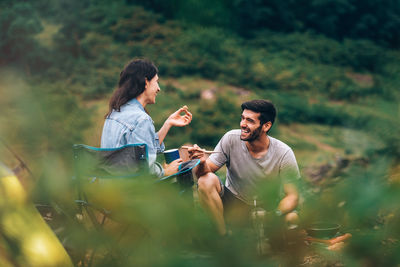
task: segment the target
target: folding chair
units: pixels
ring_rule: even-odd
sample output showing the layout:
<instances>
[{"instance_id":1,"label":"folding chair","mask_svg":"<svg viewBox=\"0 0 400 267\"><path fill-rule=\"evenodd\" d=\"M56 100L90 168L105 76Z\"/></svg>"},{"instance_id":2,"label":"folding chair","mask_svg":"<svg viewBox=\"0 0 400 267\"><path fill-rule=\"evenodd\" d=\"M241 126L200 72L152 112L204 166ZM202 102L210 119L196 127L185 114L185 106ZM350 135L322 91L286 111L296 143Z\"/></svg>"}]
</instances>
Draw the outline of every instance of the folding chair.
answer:
<instances>
[{"instance_id":1,"label":"folding chair","mask_svg":"<svg viewBox=\"0 0 400 267\"><path fill-rule=\"evenodd\" d=\"M83 144L75 144L73 147L73 158L75 174L75 179L78 190L78 199L76 202L79 208L79 213L82 217L85 212L94 227L99 230L104 226L106 219L111 216L111 210L92 202L82 188L84 183L94 183L112 179L133 179L151 176L148 165L148 152L146 144L131 144L112 149L91 147ZM178 184L181 195L188 195L192 194L192 187L194 183L194 178L192 174L193 168L199 164L200 160L192 160L182 163L179 167L179 172L168 177L158 178L154 180L155 184L162 183L167 183ZM94 251L91 256L91 262L94 256Z\"/></svg>"},{"instance_id":2,"label":"folding chair","mask_svg":"<svg viewBox=\"0 0 400 267\"><path fill-rule=\"evenodd\" d=\"M99 207L89 201L85 192L82 191L83 183L94 183L99 179L128 179L150 173L148 172L148 153L146 144L131 144L116 148L98 148L82 144L75 144L73 147L73 158L75 179L78 191L78 199L76 202L80 208L80 213L83 214L82 209L84 209L95 227L103 225L110 211L102 207ZM101 213L103 216L99 223L94 213L91 208Z\"/></svg>"},{"instance_id":3,"label":"folding chair","mask_svg":"<svg viewBox=\"0 0 400 267\"><path fill-rule=\"evenodd\" d=\"M147 144L131 144L116 148L98 148L80 144L73 145L75 177L78 184L85 180L93 183L98 179L132 178L146 175L149 176ZM199 164L201 160L190 160L180 165L178 173L155 180L156 183L169 182L178 184L180 188L180 194L190 193L194 182L193 168ZM79 192L79 203L85 205L89 204L83 192ZM106 216L110 211L101 210Z\"/></svg>"}]
</instances>

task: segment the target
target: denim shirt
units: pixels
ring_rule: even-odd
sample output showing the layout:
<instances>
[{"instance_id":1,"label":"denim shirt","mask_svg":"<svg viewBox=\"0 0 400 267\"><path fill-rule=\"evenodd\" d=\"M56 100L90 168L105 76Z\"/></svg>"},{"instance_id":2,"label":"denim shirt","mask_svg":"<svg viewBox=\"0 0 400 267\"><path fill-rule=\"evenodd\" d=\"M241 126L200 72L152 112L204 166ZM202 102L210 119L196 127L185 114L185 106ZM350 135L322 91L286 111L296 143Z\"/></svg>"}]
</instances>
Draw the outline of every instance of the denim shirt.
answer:
<instances>
[{"instance_id":1,"label":"denim shirt","mask_svg":"<svg viewBox=\"0 0 400 267\"><path fill-rule=\"evenodd\" d=\"M145 111L143 107L137 99L132 99L120 107L120 112L113 110L111 114L106 118L103 129L101 140L101 148L116 148L127 144L144 143L148 145L149 162L150 172L160 177L164 176L164 171L160 164L156 162L157 153L164 152L165 147L163 142L160 146L159 138L155 130L154 123L150 116Z\"/></svg>"}]
</instances>

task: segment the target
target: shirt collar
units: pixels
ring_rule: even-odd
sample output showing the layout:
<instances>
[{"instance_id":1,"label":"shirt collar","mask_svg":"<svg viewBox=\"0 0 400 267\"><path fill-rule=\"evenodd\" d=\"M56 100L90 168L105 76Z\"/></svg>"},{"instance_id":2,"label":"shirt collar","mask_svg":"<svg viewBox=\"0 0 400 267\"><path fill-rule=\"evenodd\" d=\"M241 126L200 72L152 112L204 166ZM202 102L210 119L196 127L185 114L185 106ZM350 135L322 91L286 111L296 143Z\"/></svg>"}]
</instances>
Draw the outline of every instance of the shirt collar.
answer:
<instances>
[{"instance_id":1,"label":"shirt collar","mask_svg":"<svg viewBox=\"0 0 400 267\"><path fill-rule=\"evenodd\" d=\"M142 110L145 111L144 107L143 107L139 101L135 98L132 99L127 102L128 105L137 106Z\"/></svg>"}]
</instances>

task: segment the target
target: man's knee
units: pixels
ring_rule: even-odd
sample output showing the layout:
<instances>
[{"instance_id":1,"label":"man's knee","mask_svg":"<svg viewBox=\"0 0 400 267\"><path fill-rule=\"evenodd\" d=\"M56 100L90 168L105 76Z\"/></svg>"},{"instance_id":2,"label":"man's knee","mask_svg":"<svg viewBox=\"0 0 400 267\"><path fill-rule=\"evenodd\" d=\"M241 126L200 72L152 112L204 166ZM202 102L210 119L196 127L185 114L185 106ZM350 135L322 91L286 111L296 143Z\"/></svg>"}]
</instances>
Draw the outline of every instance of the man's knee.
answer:
<instances>
[{"instance_id":1,"label":"man's knee","mask_svg":"<svg viewBox=\"0 0 400 267\"><path fill-rule=\"evenodd\" d=\"M210 193L216 191L219 193L221 190L220 180L218 178L214 173L208 173L198 178L198 188L199 192L204 193Z\"/></svg>"},{"instance_id":2,"label":"man's knee","mask_svg":"<svg viewBox=\"0 0 400 267\"><path fill-rule=\"evenodd\" d=\"M290 212L285 215L285 219L286 223L291 224L298 224L299 222L299 217L297 213L298 212Z\"/></svg>"}]
</instances>

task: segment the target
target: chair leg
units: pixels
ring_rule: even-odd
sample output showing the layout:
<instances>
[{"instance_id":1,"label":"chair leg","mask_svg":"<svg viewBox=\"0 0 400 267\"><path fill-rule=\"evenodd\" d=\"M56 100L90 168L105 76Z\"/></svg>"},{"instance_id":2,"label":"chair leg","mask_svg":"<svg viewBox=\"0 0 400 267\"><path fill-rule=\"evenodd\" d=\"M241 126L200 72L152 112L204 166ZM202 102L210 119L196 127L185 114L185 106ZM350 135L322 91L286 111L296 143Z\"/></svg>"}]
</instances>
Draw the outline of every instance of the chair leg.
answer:
<instances>
[{"instance_id":1,"label":"chair leg","mask_svg":"<svg viewBox=\"0 0 400 267\"><path fill-rule=\"evenodd\" d=\"M107 217L106 214L103 213L103 217L100 225L103 226L104 226L105 221Z\"/></svg>"},{"instance_id":2,"label":"chair leg","mask_svg":"<svg viewBox=\"0 0 400 267\"><path fill-rule=\"evenodd\" d=\"M91 253L87 267L91 267L93 263L95 254L96 253L96 249L93 249Z\"/></svg>"},{"instance_id":3,"label":"chair leg","mask_svg":"<svg viewBox=\"0 0 400 267\"><path fill-rule=\"evenodd\" d=\"M84 208L89 217L90 220L92 224L98 232L102 227L103 227L107 218L107 214L102 212L102 217L100 223L99 222L95 214L90 210L89 211L90 207L88 205L84 205ZM91 251L87 267L91 267L93 264L95 256L97 249L95 248Z\"/></svg>"}]
</instances>

